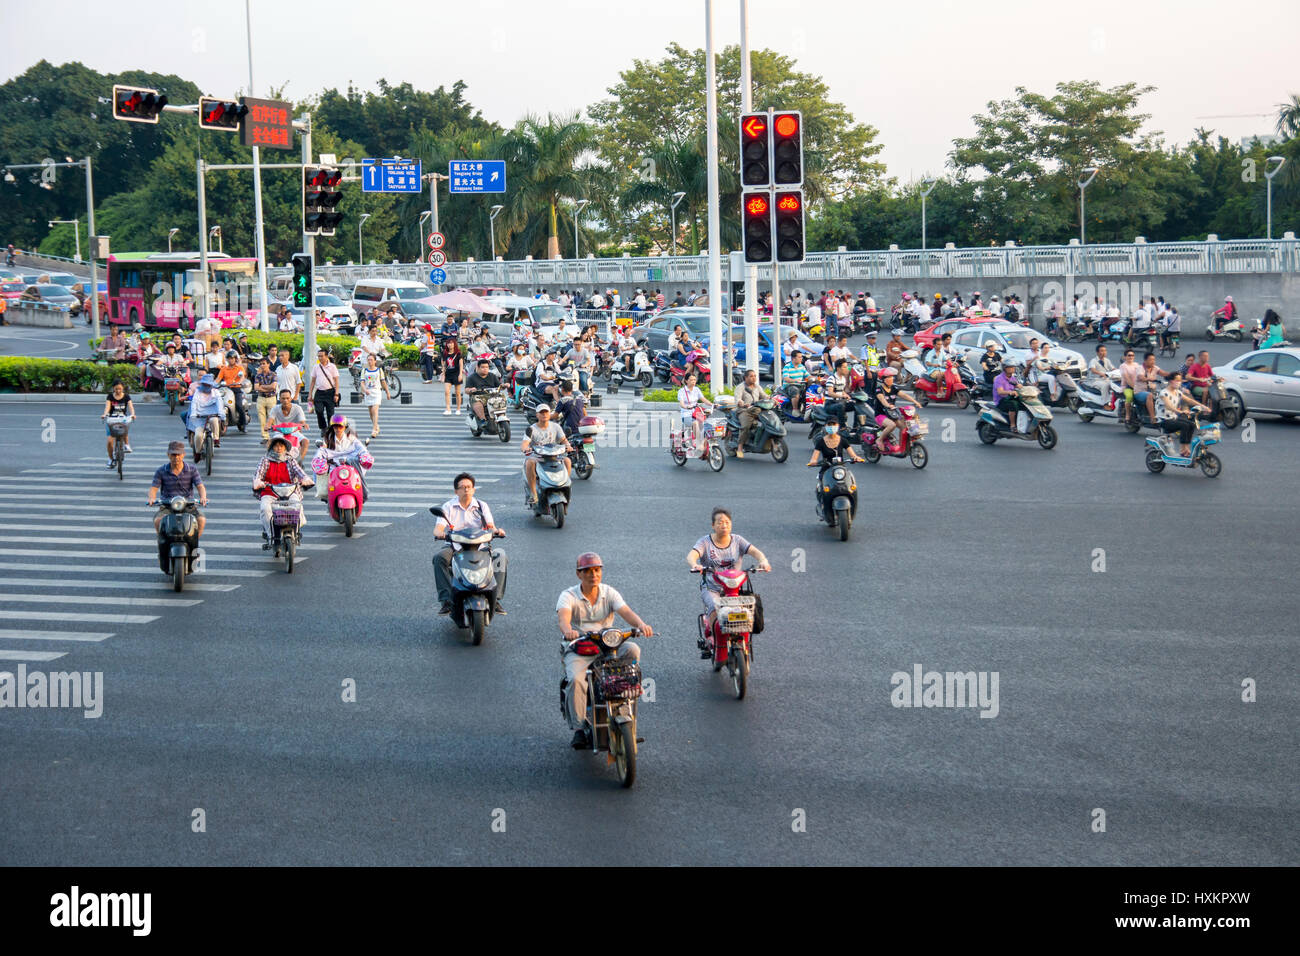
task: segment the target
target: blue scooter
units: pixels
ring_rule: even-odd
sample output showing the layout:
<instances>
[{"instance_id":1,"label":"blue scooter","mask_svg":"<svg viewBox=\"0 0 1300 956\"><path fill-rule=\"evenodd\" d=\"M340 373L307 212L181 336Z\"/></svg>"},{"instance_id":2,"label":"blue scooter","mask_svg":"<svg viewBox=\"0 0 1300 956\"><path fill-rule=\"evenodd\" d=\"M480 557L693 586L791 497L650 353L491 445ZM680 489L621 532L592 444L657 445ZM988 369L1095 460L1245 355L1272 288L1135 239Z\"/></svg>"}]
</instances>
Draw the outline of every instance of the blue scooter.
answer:
<instances>
[{"instance_id":1,"label":"blue scooter","mask_svg":"<svg viewBox=\"0 0 1300 956\"><path fill-rule=\"evenodd\" d=\"M1221 459L1214 453L1207 450L1208 446L1219 443L1221 436L1220 426L1216 424L1201 424L1197 419L1196 428L1190 447L1191 457L1182 457L1179 453L1179 444L1176 434L1166 434L1159 437L1148 437L1144 440L1148 446L1145 461L1147 468L1154 474L1160 474L1167 465L1186 468L1199 467L1206 477L1213 478L1220 476L1222 468Z\"/></svg>"}]
</instances>

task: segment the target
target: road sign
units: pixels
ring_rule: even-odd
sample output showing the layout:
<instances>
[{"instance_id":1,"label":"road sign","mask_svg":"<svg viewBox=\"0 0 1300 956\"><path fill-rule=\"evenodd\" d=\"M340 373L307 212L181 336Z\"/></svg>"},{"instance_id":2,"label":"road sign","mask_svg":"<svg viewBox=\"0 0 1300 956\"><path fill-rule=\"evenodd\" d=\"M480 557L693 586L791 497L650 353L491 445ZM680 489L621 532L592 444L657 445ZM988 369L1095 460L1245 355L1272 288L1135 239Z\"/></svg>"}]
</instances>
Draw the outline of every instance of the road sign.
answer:
<instances>
[{"instance_id":1,"label":"road sign","mask_svg":"<svg viewBox=\"0 0 1300 956\"><path fill-rule=\"evenodd\" d=\"M367 158L362 160L362 184L363 192L418 193L422 191L422 162L418 160L404 160L396 157L391 159L381 159Z\"/></svg>"},{"instance_id":2,"label":"road sign","mask_svg":"<svg viewBox=\"0 0 1300 956\"><path fill-rule=\"evenodd\" d=\"M430 266L435 267L440 267L446 264L446 257L444 253L438 250L435 250L430 252L428 259Z\"/></svg>"},{"instance_id":3,"label":"road sign","mask_svg":"<svg viewBox=\"0 0 1300 956\"><path fill-rule=\"evenodd\" d=\"M241 137L243 145L285 149L294 149L291 111L293 106L290 102L246 97L242 101L247 110L241 120Z\"/></svg>"},{"instance_id":4,"label":"road sign","mask_svg":"<svg viewBox=\"0 0 1300 956\"><path fill-rule=\"evenodd\" d=\"M504 160L458 160L449 162L449 194L481 193L504 193L506 189L506 165Z\"/></svg>"},{"instance_id":5,"label":"road sign","mask_svg":"<svg viewBox=\"0 0 1300 956\"><path fill-rule=\"evenodd\" d=\"M447 274L445 270L441 268L435 268L430 271L429 277L432 284L437 285L442 285L446 284Z\"/></svg>"},{"instance_id":6,"label":"road sign","mask_svg":"<svg viewBox=\"0 0 1300 956\"><path fill-rule=\"evenodd\" d=\"M445 244L445 238L444 234L435 231L430 234L428 238L428 244L430 249L435 250L441 249Z\"/></svg>"}]
</instances>

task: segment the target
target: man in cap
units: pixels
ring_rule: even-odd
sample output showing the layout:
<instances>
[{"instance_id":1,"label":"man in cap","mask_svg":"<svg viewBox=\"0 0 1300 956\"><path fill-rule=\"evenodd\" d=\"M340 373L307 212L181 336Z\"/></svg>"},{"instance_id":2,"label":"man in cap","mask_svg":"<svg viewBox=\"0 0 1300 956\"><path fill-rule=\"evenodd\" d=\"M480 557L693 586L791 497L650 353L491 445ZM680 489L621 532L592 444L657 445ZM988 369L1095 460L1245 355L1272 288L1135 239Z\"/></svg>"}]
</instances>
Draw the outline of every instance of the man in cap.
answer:
<instances>
[{"instance_id":1,"label":"man in cap","mask_svg":"<svg viewBox=\"0 0 1300 956\"><path fill-rule=\"evenodd\" d=\"M575 731L572 743L573 749L591 749L591 726L586 720L587 690L587 672L595 657L579 654L571 644L588 633L600 631L613 625L615 613L648 637L653 636L653 629L631 610L617 590L602 582L603 568L601 557L592 551L578 556L576 573L580 583L560 593L556 608L558 624L564 641L561 647L564 676L562 691L569 725ZM634 642L626 641L617 649L616 657L639 661L640 649Z\"/></svg>"},{"instance_id":2,"label":"man in cap","mask_svg":"<svg viewBox=\"0 0 1300 956\"><path fill-rule=\"evenodd\" d=\"M191 498L197 489L201 505L206 507L208 503L207 492L200 473L194 465L185 461L185 443L175 439L168 444L168 461L155 472L146 503L151 506L157 503L166 503L173 497L179 496ZM206 519L201 513L198 517L198 535L202 535ZM159 527L164 511L160 509L154 519L155 531Z\"/></svg>"},{"instance_id":3,"label":"man in cap","mask_svg":"<svg viewBox=\"0 0 1300 956\"><path fill-rule=\"evenodd\" d=\"M201 378L184 419L194 452L194 461L199 461L201 457L201 444L200 431L206 428L214 429L214 446L219 447L221 433L225 425L226 410L220 394L214 387L214 379L210 374L206 374Z\"/></svg>"},{"instance_id":4,"label":"man in cap","mask_svg":"<svg viewBox=\"0 0 1300 956\"><path fill-rule=\"evenodd\" d=\"M302 498L302 489L315 486L314 480L290 454L291 448L289 440L281 434L273 434L269 442L266 454L259 462L252 486L253 491L259 494L263 541L262 550L271 550L271 525L273 505L277 496L272 486L279 484L297 484L291 496L301 504ZM304 509L302 516L302 525L306 524L306 513Z\"/></svg>"},{"instance_id":5,"label":"man in cap","mask_svg":"<svg viewBox=\"0 0 1300 956\"><path fill-rule=\"evenodd\" d=\"M534 450L534 446L560 444L572 451L560 425L552 420L552 410L549 405L543 403L536 407L537 422L528 427L520 448L525 455L525 469L528 491L526 505L531 508L536 500L537 466L537 456ZM565 457L565 467L571 471L572 459Z\"/></svg>"},{"instance_id":6,"label":"man in cap","mask_svg":"<svg viewBox=\"0 0 1300 956\"><path fill-rule=\"evenodd\" d=\"M902 330L894 327L891 331L891 337L885 346L885 355L887 364L897 369L902 368L902 353L908 349L902 337Z\"/></svg>"}]
</instances>

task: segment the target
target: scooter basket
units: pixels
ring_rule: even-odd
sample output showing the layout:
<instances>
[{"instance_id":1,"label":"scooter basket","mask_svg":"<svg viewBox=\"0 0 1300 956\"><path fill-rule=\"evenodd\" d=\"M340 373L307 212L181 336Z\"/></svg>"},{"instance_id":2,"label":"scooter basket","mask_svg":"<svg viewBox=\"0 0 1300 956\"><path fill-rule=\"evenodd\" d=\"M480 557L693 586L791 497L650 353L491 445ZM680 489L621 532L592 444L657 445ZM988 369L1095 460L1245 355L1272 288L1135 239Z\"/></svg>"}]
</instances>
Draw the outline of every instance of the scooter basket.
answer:
<instances>
[{"instance_id":1,"label":"scooter basket","mask_svg":"<svg viewBox=\"0 0 1300 956\"><path fill-rule=\"evenodd\" d=\"M755 599L753 595L739 595L735 596L720 596L716 598L718 626L723 634L744 634L753 632Z\"/></svg>"},{"instance_id":2,"label":"scooter basket","mask_svg":"<svg viewBox=\"0 0 1300 956\"><path fill-rule=\"evenodd\" d=\"M272 523L276 526L293 526L299 524L301 517L301 509L273 508L272 513Z\"/></svg>"},{"instance_id":3,"label":"scooter basket","mask_svg":"<svg viewBox=\"0 0 1300 956\"><path fill-rule=\"evenodd\" d=\"M600 698L605 701L634 700L641 695L641 671L638 663L634 662L611 662L601 665L595 676L595 682Z\"/></svg>"},{"instance_id":4,"label":"scooter basket","mask_svg":"<svg viewBox=\"0 0 1300 956\"><path fill-rule=\"evenodd\" d=\"M908 434L914 437L923 436L929 433L929 426L928 422L922 421L917 421L908 426Z\"/></svg>"}]
</instances>

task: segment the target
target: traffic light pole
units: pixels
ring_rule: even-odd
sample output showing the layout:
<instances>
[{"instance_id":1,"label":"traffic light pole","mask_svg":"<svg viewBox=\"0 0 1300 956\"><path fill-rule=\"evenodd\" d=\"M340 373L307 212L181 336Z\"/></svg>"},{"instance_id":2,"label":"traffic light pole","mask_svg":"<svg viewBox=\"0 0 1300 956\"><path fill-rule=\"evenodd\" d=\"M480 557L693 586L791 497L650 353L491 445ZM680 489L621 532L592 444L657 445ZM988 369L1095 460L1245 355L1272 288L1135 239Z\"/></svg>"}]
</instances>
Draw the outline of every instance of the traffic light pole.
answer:
<instances>
[{"instance_id":1,"label":"traffic light pole","mask_svg":"<svg viewBox=\"0 0 1300 956\"><path fill-rule=\"evenodd\" d=\"M774 308L773 388L774 392L780 389L782 380L782 358L783 342L781 320L782 301L780 292L779 273L779 262L777 258L777 241L774 237L773 245L772 278L772 293ZM768 190L771 208L775 209L776 188L773 183ZM767 110L768 118L768 130L772 129L774 109L770 106ZM798 320L795 316L795 328L798 328ZM773 218L774 231L776 219L774 213Z\"/></svg>"},{"instance_id":2,"label":"traffic light pole","mask_svg":"<svg viewBox=\"0 0 1300 956\"><path fill-rule=\"evenodd\" d=\"M757 265L747 264L745 270L744 338L747 360L745 368L759 370L760 363L758 336ZM747 25L748 13L748 0L740 0L741 106L742 115L752 111L752 84Z\"/></svg>"},{"instance_id":3,"label":"traffic light pole","mask_svg":"<svg viewBox=\"0 0 1300 956\"><path fill-rule=\"evenodd\" d=\"M724 378L722 369L723 335L720 270L719 202L720 198L718 167L716 68L713 40L713 1L706 0L706 137L708 220L708 292L710 337L709 352L710 367L712 371L711 388L714 398L728 389L731 383ZM731 344L729 333L727 347Z\"/></svg>"},{"instance_id":4,"label":"traffic light pole","mask_svg":"<svg viewBox=\"0 0 1300 956\"><path fill-rule=\"evenodd\" d=\"M201 275L199 301L196 311L196 324L198 318L207 319L209 312L209 301L208 286L210 273L208 255L205 176L206 170L204 161L200 158L196 161L198 210L200 249L200 271Z\"/></svg>"},{"instance_id":5,"label":"traffic light pole","mask_svg":"<svg viewBox=\"0 0 1300 956\"><path fill-rule=\"evenodd\" d=\"M315 373L316 349L315 266L315 235L303 234L303 249L312 262L312 279L310 283L308 316L304 324L304 347L300 366L308 389ZM301 134L302 153L302 162L305 167L312 163L312 136L310 114L300 117L306 125Z\"/></svg>"}]
</instances>

